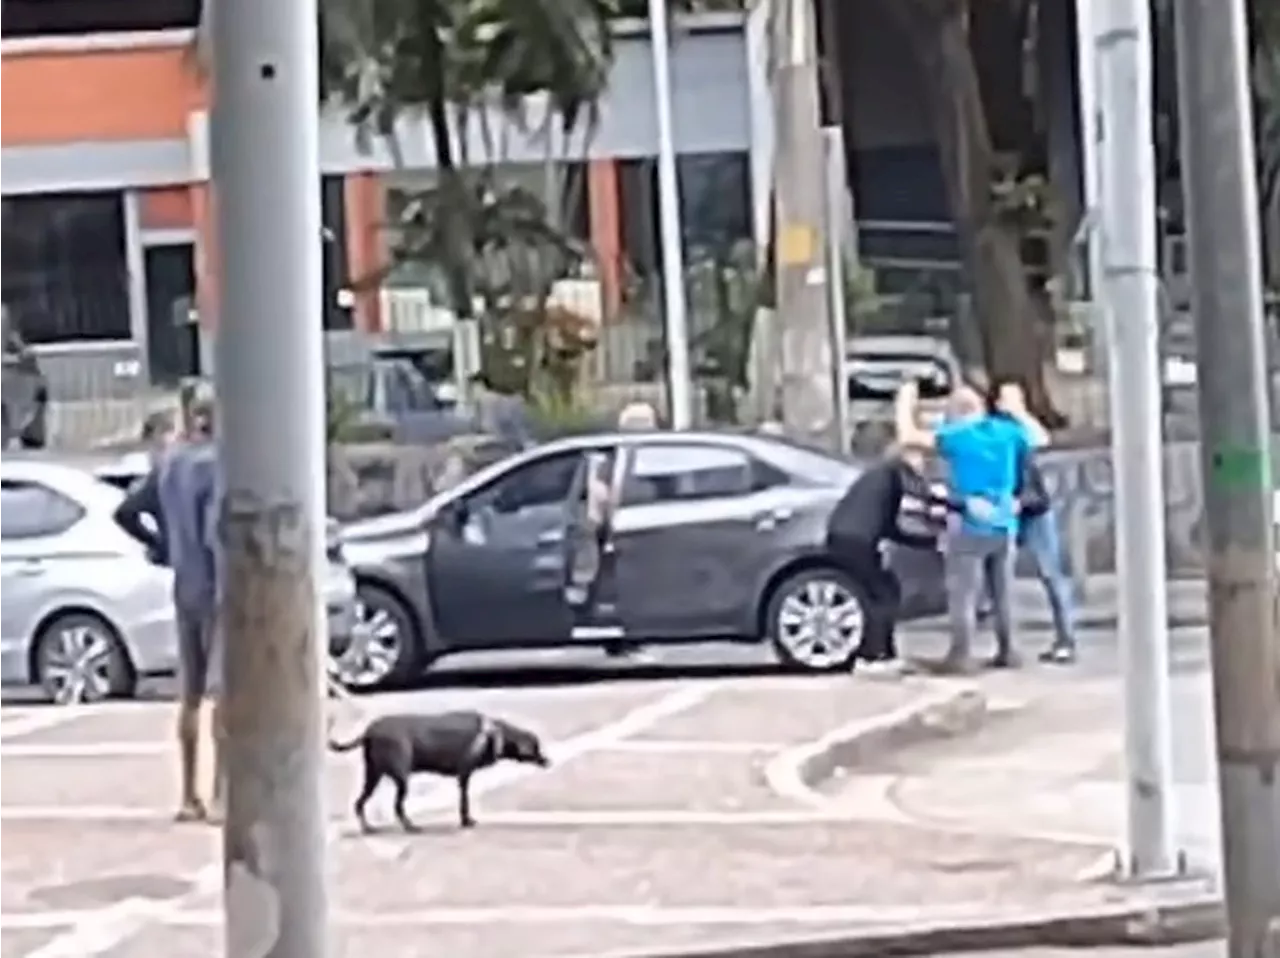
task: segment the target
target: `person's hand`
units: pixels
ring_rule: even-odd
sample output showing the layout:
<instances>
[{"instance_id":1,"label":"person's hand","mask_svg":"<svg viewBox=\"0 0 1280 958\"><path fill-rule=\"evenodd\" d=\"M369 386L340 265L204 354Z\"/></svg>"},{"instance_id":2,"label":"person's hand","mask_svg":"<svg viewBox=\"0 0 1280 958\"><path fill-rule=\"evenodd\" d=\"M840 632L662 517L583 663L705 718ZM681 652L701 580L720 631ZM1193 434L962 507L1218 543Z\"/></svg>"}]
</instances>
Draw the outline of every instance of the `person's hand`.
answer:
<instances>
[{"instance_id":1,"label":"person's hand","mask_svg":"<svg viewBox=\"0 0 1280 958\"><path fill-rule=\"evenodd\" d=\"M1005 383L1000 389L998 400L998 406L1006 412L1014 416L1025 415L1027 411L1026 398L1023 388L1018 383Z\"/></svg>"},{"instance_id":2,"label":"person's hand","mask_svg":"<svg viewBox=\"0 0 1280 958\"><path fill-rule=\"evenodd\" d=\"M900 388L898 393L899 399L905 402L914 403L918 398L920 389L918 380L912 378L905 381Z\"/></svg>"}]
</instances>

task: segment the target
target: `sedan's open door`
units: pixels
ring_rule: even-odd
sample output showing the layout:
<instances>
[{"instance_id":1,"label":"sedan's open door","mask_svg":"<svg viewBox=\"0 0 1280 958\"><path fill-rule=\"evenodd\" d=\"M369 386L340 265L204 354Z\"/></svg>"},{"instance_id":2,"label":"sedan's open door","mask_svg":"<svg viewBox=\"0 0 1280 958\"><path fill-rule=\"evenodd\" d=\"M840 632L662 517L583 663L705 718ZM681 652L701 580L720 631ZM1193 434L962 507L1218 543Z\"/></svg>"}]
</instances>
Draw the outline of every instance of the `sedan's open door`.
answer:
<instances>
[{"instance_id":1,"label":"sedan's open door","mask_svg":"<svg viewBox=\"0 0 1280 958\"><path fill-rule=\"evenodd\" d=\"M616 511L623 473L623 449L612 451L591 451L583 458L565 507L565 570L564 599L572 614L574 639L589 642L615 641L626 638L618 614L617 578L613 534L613 518Z\"/></svg>"}]
</instances>

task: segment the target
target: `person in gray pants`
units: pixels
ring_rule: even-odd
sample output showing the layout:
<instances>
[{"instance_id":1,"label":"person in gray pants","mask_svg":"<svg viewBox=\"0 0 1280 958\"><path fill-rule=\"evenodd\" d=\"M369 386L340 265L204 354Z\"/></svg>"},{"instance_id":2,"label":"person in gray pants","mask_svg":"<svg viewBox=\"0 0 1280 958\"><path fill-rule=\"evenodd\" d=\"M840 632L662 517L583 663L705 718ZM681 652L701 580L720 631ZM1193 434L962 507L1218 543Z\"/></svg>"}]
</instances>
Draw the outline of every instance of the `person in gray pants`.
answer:
<instances>
[{"instance_id":1,"label":"person in gray pants","mask_svg":"<svg viewBox=\"0 0 1280 958\"><path fill-rule=\"evenodd\" d=\"M911 381L899 392L895 420L900 444L936 450L947 466L953 498L960 514L947 540L945 570L951 645L941 662L923 663L928 670L943 674L964 674L974 671L972 655L979 599L986 587L990 587L997 648L991 667L1011 668L1019 664L1013 641L1010 600L1017 525L1017 493L1022 463L1031 450L1048 440L1012 418L989 416L983 396L969 386L959 387L952 396L949 422L935 430L924 429L917 421L918 385Z\"/></svg>"}]
</instances>

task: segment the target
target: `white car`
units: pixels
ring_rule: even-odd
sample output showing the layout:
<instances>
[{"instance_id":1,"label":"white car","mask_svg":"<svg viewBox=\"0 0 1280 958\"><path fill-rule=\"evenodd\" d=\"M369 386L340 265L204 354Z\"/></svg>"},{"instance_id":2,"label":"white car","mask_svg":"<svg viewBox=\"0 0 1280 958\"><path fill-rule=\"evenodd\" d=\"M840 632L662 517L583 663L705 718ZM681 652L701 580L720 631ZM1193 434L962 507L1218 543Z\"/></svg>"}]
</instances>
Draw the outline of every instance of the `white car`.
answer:
<instances>
[{"instance_id":1,"label":"white car","mask_svg":"<svg viewBox=\"0 0 1280 958\"><path fill-rule=\"evenodd\" d=\"M6 686L39 686L53 702L70 703L133 695L142 676L171 673L177 666L176 633L172 603L172 572L149 561L143 546L117 526L113 516L125 493L117 484L70 464L8 456L0 465L0 538L2 542L3 594L0 598L0 680ZM331 642L347 643L356 621L355 582L336 545L335 534L324 588Z\"/></svg>"}]
</instances>

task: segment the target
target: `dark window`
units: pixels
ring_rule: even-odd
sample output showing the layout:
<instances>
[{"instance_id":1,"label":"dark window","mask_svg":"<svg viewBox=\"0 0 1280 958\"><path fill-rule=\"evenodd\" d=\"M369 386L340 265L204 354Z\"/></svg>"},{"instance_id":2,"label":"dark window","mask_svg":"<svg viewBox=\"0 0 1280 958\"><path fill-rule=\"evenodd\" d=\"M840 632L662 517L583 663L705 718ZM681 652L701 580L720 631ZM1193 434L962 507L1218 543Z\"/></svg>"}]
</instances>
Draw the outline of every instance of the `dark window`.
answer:
<instances>
[{"instance_id":1,"label":"dark window","mask_svg":"<svg viewBox=\"0 0 1280 958\"><path fill-rule=\"evenodd\" d=\"M498 512L509 513L533 507L559 504L567 501L583 457L583 451L574 450L550 455L515 468L473 495L471 506L475 508L491 508Z\"/></svg>"},{"instance_id":2,"label":"dark window","mask_svg":"<svg viewBox=\"0 0 1280 958\"><path fill-rule=\"evenodd\" d=\"M3 38L165 30L195 28L199 19L202 0L4 0L0 10Z\"/></svg>"},{"instance_id":3,"label":"dark window","mask_svg":"<svg viewBox=\"0 0 1280 958\"><path fill-rule=\"evenodd\" d=\"M637 450L622 496L622 504L627 505L696 500L744 495L777 483L782 475L778 470L764 466L740 450L717 446L696 444L647 445Z\"/></svg>"},{"instance_id":4,"label":"dark window","mask_svg":"<svg viewBox=\"0 0 1280 958\"><path fill-rule=\"evenodd\" d=\"M77 503L45 486L35 483L4 481L0 486L0 538L7 540L28 539L59 534L71 528L85 513Z\"/></svg>"},{"instance_id":5,"label":"dark window","mask_svg":"<svg viewBox=\"0 0 1280 958\"><path fill-rule=\"evenodd\" d=\"M686 252L708 247L723 248L753 237L749 158L745 151L679 155L677 159L683 240ZM621 160L619 171L621 219L623 226L622 248L628 262L641 276L656 276L661 273L660 212L656 159Z\"/></svg>"},{"instance_id":6,"label":"dark window","mask_svg":"<svg viewBox=\"0 0 1280 958\"><path fill-rule=\"evenodd\" d=\"M62 194L7 198L3 199L0 264L4 303L25 340L33 344L83 340L129 339L131 335L122 196L119 192Z\"/></svg>"},{"instance_id":7,"label":"dark window","mask_svg":"<svg viewBox=\"0 0 1280 958\"><path fill-rule=\"evenodd\" d=\"M848 358L846 366L848 376L849 396L850 400L891 400L906 381L913 378L920 383L920 398L934 400L946 397L954 387L952 374L946 363L933 357L905 354L855 354Z\"/></svg>"},{"instance_id":8,"label":"dark window","mask_svg":"<svg viewBox=\"0 0 1280 958\"><path fill-rule=\"evenodd\" d=\"M321 197L323 232L322 263L324 308L323 327L327 330L340 330L349 329L353 326L352 310L340 303L340 292L351 285L352 279L349 275L344 179L340 174L321 177Z\"/></svg>"}]
</instances>

